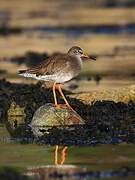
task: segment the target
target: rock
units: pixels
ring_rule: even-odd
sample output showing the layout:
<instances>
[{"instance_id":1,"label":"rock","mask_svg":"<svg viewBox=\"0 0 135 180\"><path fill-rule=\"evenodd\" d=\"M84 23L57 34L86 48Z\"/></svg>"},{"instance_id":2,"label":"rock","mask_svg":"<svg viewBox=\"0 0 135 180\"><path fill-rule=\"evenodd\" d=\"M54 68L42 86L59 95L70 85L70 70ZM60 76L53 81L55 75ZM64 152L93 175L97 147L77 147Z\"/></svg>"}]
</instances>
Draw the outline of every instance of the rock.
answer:
<instances>
[{"instance_id":1,"label":"rock","mask_svg":"<svg viewBox=\"0 0 135 180\"><path fill-rule=\"evenodd\" d=\"M30 127L31 126L33 133L36 136L41 136L49 132L47 131L53 127L62 128L69 128L67 129L73 128L74 125L81 125L85 124L83 119L74 111L73 111L66 106L62 105L59 106L61 107L55 107L53 104L49 103L40 107L35 113L32 119L31 123Z\"/></svg>"},{"instance_id":2,"label":"rock","mask_svg":"<svg viewBox=\"0 0 135 180\"><path fill-rule=\"evenodd\" d=\"M74 98L84 103L85 104L90 105L94 102L101 101L112 101L116 103L118 102L122 102L126 104L128 104L130 101L135 102L135 85L130 85L132 86L129 86L122 88L106 90L94 91L86 93L72 94L71 93L70 98Z\"/></svg>"}]
</instances>

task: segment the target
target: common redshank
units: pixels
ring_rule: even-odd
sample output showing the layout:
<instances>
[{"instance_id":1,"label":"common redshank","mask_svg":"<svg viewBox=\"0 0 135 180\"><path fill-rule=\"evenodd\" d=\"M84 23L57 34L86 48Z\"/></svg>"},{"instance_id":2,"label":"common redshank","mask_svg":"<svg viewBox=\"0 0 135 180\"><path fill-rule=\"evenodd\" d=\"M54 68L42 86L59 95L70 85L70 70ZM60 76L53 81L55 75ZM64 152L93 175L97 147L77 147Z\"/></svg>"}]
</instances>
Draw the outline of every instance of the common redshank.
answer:
<instances>
[{"instance_id":1,"label":"common redshank","mask_svg":"<svg viewBox=\"0 0 135 180\"><path fill-rule=\"evenodd\" d=\"M25 70L23 70L19 71L19 75L26 77L30 77L35 79L45 81L49 81L53 82L53 93L55 105L57 107L59 106L57 101L56 92L56 84L58 84L58 89L60 94L63 98L67 106L72 109L64 95L62 91L62 83L66 82L77 76L80 72L82 67L82 59L85 58L96 60L96 58L92 56L85 55L80 47L76 46L71 47L69 50L66 54L57 54L50 57L44 61L40 64L32 68Z\"/></svg>"}]
</instances>

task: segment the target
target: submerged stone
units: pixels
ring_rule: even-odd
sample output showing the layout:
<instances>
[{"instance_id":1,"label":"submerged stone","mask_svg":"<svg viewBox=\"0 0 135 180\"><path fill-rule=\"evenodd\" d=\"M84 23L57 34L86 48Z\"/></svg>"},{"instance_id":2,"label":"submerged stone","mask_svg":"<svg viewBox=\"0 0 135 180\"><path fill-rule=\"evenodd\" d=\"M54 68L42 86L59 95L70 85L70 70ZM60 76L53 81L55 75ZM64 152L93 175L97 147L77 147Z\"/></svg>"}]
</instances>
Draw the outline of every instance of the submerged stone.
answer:
<instances>
[{"instance_id":1,"label":"submerged stone","mask_svg":"<svg viewBox=\"0 0 135 180\"><path fill-rule=\"evenodd\" d=\"M13 101L10 106L10 107L7 112L6 126L10 134L14 136L16 134L16 130L22 126L24 126L25 122L26 115L25 111L25 107L21 107Z\"/></svg>"},{"instance_id":2,"label":"submerged stone","mask_svg":"<svg viewBox=\"0 0 135 180\"><path fill-rule=\"evenodd\" d=\"M26 115L24 111L25 108L24 107L20 107L20 106L16 104L17 103L13 101L10 106L10 107L8 111L8 115L9 117L14 116L22 116L26 117Z\"/></svg>"},{"instance_id":3,"label":"submerged stone","mask_svg":"<svg viewBox=\"0 0 135 180\"><path fill-rule=\"evenodd\" d=\"M41 136L48 132L48 130L52 128L53 127L62 128L62 129L66 127L70 129L71 127L73 130L73 126L76 125L81 125L85 124L83 119L74 111L70 109L67 106L63 105L58 106L60 107L55 107L53 104L49 103L40 107L35 113L32 119L31 123L31 127L34 135L37 136Z\"/></svg>"}]
</instances>

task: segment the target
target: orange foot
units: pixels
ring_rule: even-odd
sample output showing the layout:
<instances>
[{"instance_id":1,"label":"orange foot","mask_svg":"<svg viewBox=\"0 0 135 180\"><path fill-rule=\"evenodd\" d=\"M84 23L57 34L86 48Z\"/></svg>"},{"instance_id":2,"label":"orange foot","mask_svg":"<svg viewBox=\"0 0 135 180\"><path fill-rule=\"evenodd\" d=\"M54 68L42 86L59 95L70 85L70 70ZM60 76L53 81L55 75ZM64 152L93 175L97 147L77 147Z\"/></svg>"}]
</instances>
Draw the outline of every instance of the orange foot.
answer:
<instances>
[{"instance_id":1,"label":"orange foot","mask_svg":"<svg viewBox=\"0 0 135 180\"><path fill-rule=\"evenodd\" d=\"M64 104L54 104L54 107L59 108L67 108L72 111L75 112L75 111L70 105Z\"/></svg>"}]
</instances>

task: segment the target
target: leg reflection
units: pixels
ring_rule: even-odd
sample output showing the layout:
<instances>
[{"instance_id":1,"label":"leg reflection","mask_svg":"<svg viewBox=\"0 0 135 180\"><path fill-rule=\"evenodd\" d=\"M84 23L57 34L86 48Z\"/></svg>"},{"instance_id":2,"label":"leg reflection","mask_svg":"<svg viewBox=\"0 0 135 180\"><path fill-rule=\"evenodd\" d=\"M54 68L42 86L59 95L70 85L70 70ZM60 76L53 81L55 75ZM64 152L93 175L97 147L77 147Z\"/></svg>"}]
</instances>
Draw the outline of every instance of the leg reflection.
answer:
<instances>
[{"instance_id":1,"label":"leg reflection","mask_svg":"<svg viewBox=\"0 0 135 180\"><path fill-rule=\"evenodd\" d=\"M57 144L55 147L55 165L58 165L58 148L59 148Z\"/></svg>"},{"instance_id":2,"label":"leg reflection","mask_svg":"<svg viewBox=\"0 0 135 180\"><path fill-rule=\"evenodd\" d=\"M66 151L68 147L66 146L65 145L62 149L61 156L61 160L59 164L58 159L58 153L59 147L57 144L55 147L55 165L62 164L60 165L64 164L65 161Z\"/></svg>"},{"instance_id":3,"label":"leg reflection","mask_svg":"<svg viewBox=\"0 0 135 180\"><path fill-rule=\"evenodd\" d=\"M66 151L68 147L66 146L64 147L63 147L62 151L62 155L60 164L64 164L65 161Z\"/></svg>"}]
</instances>

